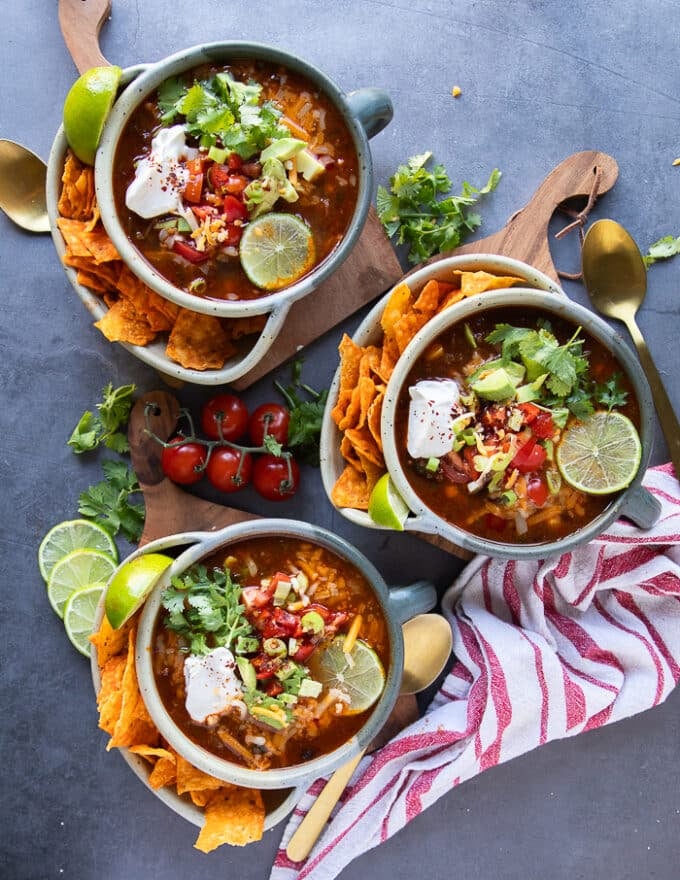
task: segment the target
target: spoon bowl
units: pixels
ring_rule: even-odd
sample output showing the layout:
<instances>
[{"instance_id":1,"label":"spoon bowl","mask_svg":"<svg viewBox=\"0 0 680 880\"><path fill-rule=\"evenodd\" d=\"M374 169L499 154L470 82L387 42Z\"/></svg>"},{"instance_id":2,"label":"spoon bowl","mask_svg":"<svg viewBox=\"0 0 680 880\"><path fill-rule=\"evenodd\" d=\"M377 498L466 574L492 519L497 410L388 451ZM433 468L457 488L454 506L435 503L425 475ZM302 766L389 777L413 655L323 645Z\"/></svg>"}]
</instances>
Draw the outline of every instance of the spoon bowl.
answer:
<instances>
[{"instance_id":1,"label":"spoon bowl","mask_svg":"<svg viewBox=\"0 0 680 880\"><path fill-rule=\"evenodd\" d=\"M404 643L404 668L399 692L402 696L416 693L427 688L435 681L446 665L452 651L452 631L445 618L435 613L419 614L402 625ZM333 773L314 803L288 842L286 854L293 861L301 861L307 857L324 827L327 820L364 754L365 749Z\"/></svg>"},{"instance_id":2,"label":"spoon bowl","mask_svg":"<svg viewBox=\"0 0 680 880\"><path fill-rule=\"evenodd\" d=\"M50 231L45 188L47 172L47 167L43 160L25 146L9 140L0 139L0 207L15 224L28 231L36 233L44 233Z\"/></svg>"},{"instance_id":3,"label":"spoon bowl","mask_svg":"<svg viewBox=\"0 0 680 880\"><path fill-rule=\"evenodd\" d=\"M635 316L645 297L647 286L647 271L641 254L634 240L623 226L610 219L596 221L585 234L582 253L582 267L584 283L592 304L601 313L625 324L636 347L641 364L650 386L656 410L669 451L676 475L680 477L680 425L645 340L635 320Z\"/></svg>"}]
</instances>

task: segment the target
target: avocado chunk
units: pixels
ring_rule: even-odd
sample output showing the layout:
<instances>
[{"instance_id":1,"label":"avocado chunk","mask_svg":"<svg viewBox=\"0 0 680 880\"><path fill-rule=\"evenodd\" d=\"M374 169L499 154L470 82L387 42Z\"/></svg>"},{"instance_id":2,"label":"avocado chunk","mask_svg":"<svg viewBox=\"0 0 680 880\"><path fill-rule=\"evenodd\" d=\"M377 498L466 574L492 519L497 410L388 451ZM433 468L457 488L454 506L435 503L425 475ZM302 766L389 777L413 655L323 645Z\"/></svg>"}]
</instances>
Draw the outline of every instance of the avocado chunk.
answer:
<instances>
[{"instance_id":1,"label":"avocado chunk","mask_svg":"<svg viewBox=\"0 0 680 880\"><path fill-rule=\"evenodd\" d=\"M259 160L263 163L268 159L275 158L283 162L296 156L306 145L305 141L295 138L281 138L274 141L263 150Z\"/></svg>"},{"instance_id":2,"label":"avocado chunk","mask_svg":"<svg viewBox=\"0 0 680 880\"><path fill-rule=\"evenodd\" d=\"M296 156L296 163L297 169L304 179L311 182L325 172L325 166L320 162L316 158L308 149L302 149Z\"/></svg>"},{"instance_id":3,"label":"avocado chunk","mask_svg":"<svg viewBox=\"0 0 680 880\"><path fill-rule=\"evenodd\" d=\"M500 367L491 371L481 378L474 380L470 383L470 387L480 398L493 401L499 401L514 398L516 385L511 376L508 372L505 367Z\"/></svg>"},{"instance_id":4,"label":"avocado chunk","mask_svg":"<svg viewBox=\"0 0 680 880\"><path fill-rule=\"evenodd\" d=\"M499 369L503 369L514 386L516 387L522 383L525 377L525 368L520 364L513 361L505 361L501 359L496 359L483 364L474 371L471 376L471 382L474 382L490 373Z\"/></svg>"},{"instance_id":5,"label":"avocado chunk","mask_svg":"<svg viewBox=\"0 0 680 880\"><path fill-rule=\"evenodd\" d=\"M532 382L537 379L542 375L546 373L546 367L529 356L522 355L522 360L526 370L526 377L528 382Z\"/></svg>"}]
</instances>

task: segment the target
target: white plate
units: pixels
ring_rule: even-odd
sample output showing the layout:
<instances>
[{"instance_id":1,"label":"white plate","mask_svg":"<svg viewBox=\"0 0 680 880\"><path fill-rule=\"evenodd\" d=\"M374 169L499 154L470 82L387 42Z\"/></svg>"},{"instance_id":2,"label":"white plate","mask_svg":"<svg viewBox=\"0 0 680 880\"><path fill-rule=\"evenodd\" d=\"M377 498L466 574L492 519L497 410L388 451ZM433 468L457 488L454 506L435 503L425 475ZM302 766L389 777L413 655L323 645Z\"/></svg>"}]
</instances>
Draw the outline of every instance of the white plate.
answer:
<instances>
[{"instance_id":1,"label":"white plate","mask_svg":"<svg viewBox=\"0 0 680 880\"><path fill-rule=\"evenodd\" d=\"M417 270L405 278L412 291L418 293L429 279L450 281L452 270L487 271L494 274L515 276L522 279L528 286L565 296L560 286L545 274L525 263L511 258L489 254L476 254L448 257ZM323 486L330 501L334 485L344 470L346 463L340 452L341 434L330 414L337 401L340 381L340 370L338 366L331 385L324 413L320 442L320 467ZM374 306L359 326L352 338L358 346L380 345L383 337L380 321L383 311L392 291L390 291ZM366 511L335 506L339 513L352 523L372 529L389 530L374 523Z\"/></svg>"}]
</instances>

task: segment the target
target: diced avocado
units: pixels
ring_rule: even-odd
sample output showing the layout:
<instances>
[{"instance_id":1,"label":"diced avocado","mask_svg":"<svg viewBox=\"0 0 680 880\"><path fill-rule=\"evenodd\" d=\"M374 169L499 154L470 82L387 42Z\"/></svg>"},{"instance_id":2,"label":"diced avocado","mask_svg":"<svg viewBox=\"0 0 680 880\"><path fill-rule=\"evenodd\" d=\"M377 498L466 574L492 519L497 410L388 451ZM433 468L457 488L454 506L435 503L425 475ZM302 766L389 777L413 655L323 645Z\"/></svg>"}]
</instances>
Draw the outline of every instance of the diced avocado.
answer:
<instances>
[{"instance_id":1,"label":"diced avocado","mask_svg":"<svg viewBox=\"0 0 680 880\"><path fill-rule=\"evenodd\" d=\"M252 663L246 658L242 656L237 656L236 661L243 684L247 690L255 690L257 686L256 672Z\"/></svg>"},{"instance_id":2,"label":"diced avocado","mask_svg":"<svg viewBox=\"0 0 680 880\"><path fill-rule=\"evenodd\" d=\"M526 403L538 399L540 395L538 390L531 384L519 386L516 391L516 399L518 403Z\"/></svg>"},{"instance_id":3,"label":"diced avocado","mask_svg":"<svg viewBox=\"0 0 680 880\"><path fill-rule=\"evenodd\" d=\"M296 161L297 169L304 179L311 182L325 172L325 166L320 162L316 158L308 149L302 149L296 156Z\"/></svg>"},{"instance_id":4,"label":"diced avocado","mask_svg":"<svg viewBox=\"0 0 680 880\"><path fill-rule=\"evenodd\" d=\"M515 391L515 384L505 368L501 367L493 370L483 377L470 383L472 390L481 398L488 400L497 401L506 400L514 397Z\"/></svg>"},{"instance_id":5,"label":"diced avocado","mask_svg":"<svg viewBox=\"0 0 680 880\"><path fill-rule=\"evenodd\" d=\"M320 694L322 690L322 683L310 678L304 678L301 683L298 694L301 697L306 697L317 698Z\"/></svg>"},{"instance_id":6,"label":"diced avocado","mask_svg":"<svg viewBox=\"0 0 680 880\"><path fill-rule=\"evenodd\" d=\"M504 369L513 385L516 387L524 381L526 369L520 364L513 361L505 361L501 359L497 359L483 364L471 375L471 382L475 382L479 378L490 372L500 369Z\"/></svg>"},{"instance_id":7,"label":"diced avocado","mask_svg":"<svg viewBox=\"0 0 680 880\"><path fill-rule=\"evenodd\" d=\"M277 730L283 729L286 725L287 721L283 709L279 711L265 707L259 706L253 706L250 711L253 716L258 720L267 724Z\"/></svg>"},{"instance_id":8,"label":"diced avocado","mask_svg":"<svg viewBox=\"0 0 680 880\"><path fill-rule=\"evenodd\" d=\"M526 370L526 377L528 382L532 382L541 376L541 375L546 373L546 368L542 364L530 357L522 355L522 360Z\"/></svg>"},{"instance_id":9,"label":"diced avocado","mask_svg":"<svg viewBox=\"0 0 680 880\"><path fill-rule=\"evenodd\" d=\"M304 141L294 138L282 138L271 142L262 152L260 156L260 161L263 162L271 158L275 158L283 162L294 157L307 146Z\"/></svg>"}]
</instances>

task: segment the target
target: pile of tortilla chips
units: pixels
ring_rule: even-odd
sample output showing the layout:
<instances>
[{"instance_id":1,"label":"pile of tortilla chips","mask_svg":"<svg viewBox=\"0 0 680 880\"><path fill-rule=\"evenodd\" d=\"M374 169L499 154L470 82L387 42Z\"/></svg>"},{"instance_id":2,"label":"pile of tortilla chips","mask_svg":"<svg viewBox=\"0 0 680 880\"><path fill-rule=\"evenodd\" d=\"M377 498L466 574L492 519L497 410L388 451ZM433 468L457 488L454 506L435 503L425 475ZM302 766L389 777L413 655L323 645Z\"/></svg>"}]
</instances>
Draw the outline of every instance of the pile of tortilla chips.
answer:
<instances>
[{"instance_id":1,"label":"pile of tortilla chips","mask_svg":"<svg viewBox=\"0 0 680 880\"><path fill-rule=\"evenodd\" d=\"M136 618L118 630L113 630L104 616L99 631L90 638L96 649L101 681L97 702L100 717L99 726L112 736L106 748L125 748L149 761L148 783L154 789L174 785L178 795L189 797L193 803L204 810L205 822L195 843L195 848L207 853L224 844L241 846L260 839L264 829L265 809L260 791L228 784L197 769L165 744L150 717L140 694L135 669Z\"/></svg>"},{"instance_id":2,"label":"pile of tortilla chips","mask_svg":"<svg viewBox=\"0 0 680 880\"><path fill-rule=\"evenodd\" d=\"M108 307L108 311L95 325L110 341L145 346L154 341L159 334L168 333L166 355L185 368L199 370L221 369L227 360L238 353L237 340L261 332L266 321L266 315L232 319L221 318L184 309L160 296L138 279L123 262L102 226L95 196L93 168L82 164L69 150L65 163L57 222L65 243L64 264L76 270L78 282L99 295Z\"/></svg>"},{"instance_id":3,"label":"pile of tortilla chips","mask_svg":"<svg viewBox=\"0 0 680 880\"><path fill-rule=\"evenodd\" d=\"M431 318L465 297L490 290L506 288L526 281L515 276L499 276L483 271L465 271L453 270L451 281L429 280L418 294L403 280L390 294L381 317L382 340L380 344L359 346L345 333L340 344L340 378L337 401L331 415L342 435L340 451L347 464L333 487L331 499L336 506L367 510L371 491L386 470L383 455L380 431L382 404L388 381L399 357L413 337Z\"/></svg>"}]
</instances>

